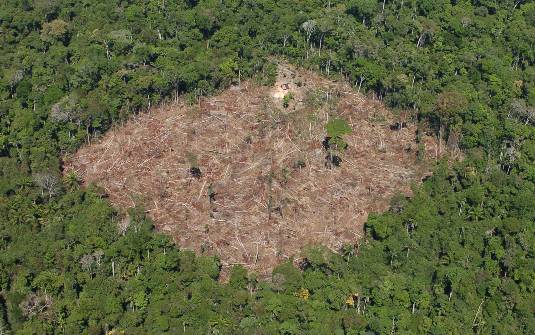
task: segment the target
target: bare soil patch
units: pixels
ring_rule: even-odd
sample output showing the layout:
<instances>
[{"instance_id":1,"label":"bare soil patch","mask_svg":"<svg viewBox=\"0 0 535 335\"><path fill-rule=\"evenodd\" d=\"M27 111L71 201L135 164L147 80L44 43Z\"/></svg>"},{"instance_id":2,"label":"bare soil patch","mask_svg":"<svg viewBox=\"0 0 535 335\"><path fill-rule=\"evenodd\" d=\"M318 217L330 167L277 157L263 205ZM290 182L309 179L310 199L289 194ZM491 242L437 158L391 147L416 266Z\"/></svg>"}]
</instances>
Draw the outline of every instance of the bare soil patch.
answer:
<instances>
[{"instance_id":1,"label":"bare soil patch","mask_svg":"<svg viewBox=\"0 0 535 335\"><path fill-rule=\"evenodd\" d=\"M262 276L267 275L281 261L298 255L303 246L320 243L336 251L344 244L356 243L362 235L362 226L369 212L383 211L388 208L389 198L397 192L409 195L411 182L418 182L427 171L424 162L417 161L416 125L409 123L400 130L392 130L392 124L399 121L378 102L358 94L347 84L330 81L310 72L297 70L289 66L281 66L275 87L264 87L248 82L191 106L182 100L176 104L168 104L136 117L123 126L111 130L96 143L82 148L65 162L66 171L73 170L87 183L95 183L104 188L113 204L122 209L143 204L159 231L171 234L180 247L194 249L203 253L219 255L224 266L241 264ZM326 122L333 117L345 119L354 131L344 138L349 146L341 156L341 167L326 167L326 152L323 146ZM428 157L435 157L436 143L430 136L423 140ZM294 97L287 108L282 107L282 99L290 91Z\"/></svg>"}]
</instances>

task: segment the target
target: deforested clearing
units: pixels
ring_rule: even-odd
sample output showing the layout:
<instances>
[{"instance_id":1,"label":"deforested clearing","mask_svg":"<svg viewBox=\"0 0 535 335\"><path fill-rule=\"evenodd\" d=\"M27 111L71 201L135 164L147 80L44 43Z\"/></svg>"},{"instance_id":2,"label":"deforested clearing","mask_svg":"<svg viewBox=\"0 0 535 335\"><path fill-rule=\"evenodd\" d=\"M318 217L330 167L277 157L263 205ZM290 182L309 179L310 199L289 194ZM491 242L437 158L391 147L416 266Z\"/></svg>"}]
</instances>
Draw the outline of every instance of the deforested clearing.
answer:
<instances>
[{"instance_id":1,"label":"deforested clearing","mask_svg":"<svg viewBox=\"0 0 535 335\"><path fill-rule=\"evenodd\" d=\"M398 191L410 196L411 183L418 182L429 170L429 163L435 159L437 146L432 136L422 134L418 144L416 138L417 125L408 116L392 114L379 102L358 93L346 83L331 81L307 71L281 64L276 84L272 87L260 86L250 81L243 82L213 97L203 98L192 104L181 100L154 108L148 113L140 114L125 124L110 131L98 141L65 158L65 171L75 171L86 184L93 183L103 188L113 204L119 209L142 205L153 220L158 230L171 235L179 247L219 256L224 267L240 264L262 276L270 274L273 267L285 260L298 257L301 249L312 244L322 244L337 252L345 244L356 244L362 237L362 228L368 213L388 210L390 198ZM343 138L348 147L337 154L337 166L327 151L325 125L334 118L344 120L353 130Z\"/></svg>"}]
</instances>

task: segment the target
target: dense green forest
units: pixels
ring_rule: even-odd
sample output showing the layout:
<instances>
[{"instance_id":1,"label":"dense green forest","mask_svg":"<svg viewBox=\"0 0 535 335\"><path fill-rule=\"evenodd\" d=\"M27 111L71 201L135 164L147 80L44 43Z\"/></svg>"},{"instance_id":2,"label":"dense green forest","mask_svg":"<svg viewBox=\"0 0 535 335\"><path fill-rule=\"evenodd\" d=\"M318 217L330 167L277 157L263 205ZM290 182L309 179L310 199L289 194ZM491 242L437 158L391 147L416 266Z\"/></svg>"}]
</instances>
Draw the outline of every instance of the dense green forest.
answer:
<instances>
[{"instance_id":1,"label":"dense green forest","mask_svg":"<svg viewBox=\"0 0 535 335\"><path fill-rule=\"evenodd\" d=\"M2 0L0 12L0 334L512 334L535 334L535 2L526 0L383 0L244 0ZM167 237L154 232L142 209L132 210L132 224L123 235L116 231L118 216L97 187L81 188L76 175L61 176L61 157L131 116L165 100L211 94L246 77L269 84L275 71L271 55L354 84L356 90L377 96L393 109L411 111L412 121L425 125L447 144L463 149L465 160L457 163L438 162L433 176L415 189L413 198L394 197L390 211L368 218L365 239L334 254L318 246L304 251L304 260L298 269L288 262L274 270L271 282L260 281L240 267L233 268L229 284L218 284L219 260L179 250Z\"/></svg>"}]
</instances>

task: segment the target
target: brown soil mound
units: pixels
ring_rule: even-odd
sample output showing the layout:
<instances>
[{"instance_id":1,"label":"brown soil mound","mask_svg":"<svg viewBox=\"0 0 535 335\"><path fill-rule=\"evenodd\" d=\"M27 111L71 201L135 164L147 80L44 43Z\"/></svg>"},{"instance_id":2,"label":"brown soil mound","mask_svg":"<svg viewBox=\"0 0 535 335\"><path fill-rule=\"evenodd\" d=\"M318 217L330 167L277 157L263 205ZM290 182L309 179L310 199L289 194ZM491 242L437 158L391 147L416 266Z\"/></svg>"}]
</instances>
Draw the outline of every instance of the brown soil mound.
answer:
<instances>
[{"instance_id":1,"label":"brown soil mound","mask_svg":"<svg viewBox=\"0 0 535 335\"><path fill-rule=\"evenodd\" d=\"M261 87L249 82L230 89L215 97L202 100L192 107L183 102L166 105L139 116L120 127L109 132L97 143L84 147L66 161L66 171L75 170L86 183L94 182L105 189L112 203L121 209L143 204L159 230L172 235L179 246L219 255L224 266L241 264L261 275L269 274L275 265L295 255L307 244L321 243L334 250L358 240L368 213L385 210L392 195L399 191L409 195L411 182L419 181L426 169L416 160L415 125L410 123L400 130L393 130L394 117L379 103L356 93L346 84L329 81L312 73L281 66L278 81L274 88ZM321 146L325 136L325 123L332 117L344 118L354 131L344 138L350 146L341 155L341 167L326 167L326 150ZM429 136L424 140L429 156L434 156L435 142ZM295 96L286 109L282 105L282 98L289 91Z\"/></svg>"}]
</instances>

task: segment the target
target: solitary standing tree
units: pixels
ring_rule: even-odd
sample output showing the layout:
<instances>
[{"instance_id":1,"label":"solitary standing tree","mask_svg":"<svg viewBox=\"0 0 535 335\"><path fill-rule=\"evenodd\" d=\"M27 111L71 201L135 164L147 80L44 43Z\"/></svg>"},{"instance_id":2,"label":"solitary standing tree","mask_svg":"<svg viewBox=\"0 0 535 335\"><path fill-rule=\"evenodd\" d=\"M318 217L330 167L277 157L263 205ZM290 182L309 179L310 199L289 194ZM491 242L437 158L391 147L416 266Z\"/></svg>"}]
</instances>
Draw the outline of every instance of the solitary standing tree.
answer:
<instances>
[{"instance_id":1,"label":"solitary standing tree","mask_svg":"<svg viewBox=\"0 0 535 335\"><path fill-rule=\"evenodd\" d=\"M55 175L48 173L39 173L34 176L34 180L37 185L41 188L43 197L45 192L48 194L49 199L58 194L60 190L61 184L59 178Z\"/></svg>"},{"instance_id":2,"label":"solitary standing tree","mask_svg":"<svg viewBox=\"0 0 535 335\"><path fill-rule=\"evenodd\" d=\"M341 162L341 158L335 153L340 153L346 149L348 145L344 140L342 136L349 134L352 130L345 120L336 118L329 121L325 127L326 128L327 136L324 140L323 143L324 148L327 150L328 154L326 158L327 162L327 166L339 166Z\"/></svg>"},{"instance_id":3,"label":"solitary standing tree","mask_svg":"<svg viewBox=\"0 0 535 335\"><path fill-rule=\"evenodd\" d=\"M316 29L316 22L313 20L308 20L301 25L301 27L306 34L306 43L305 47L306 51L306 58L308 59L310 40L312 35Z\"/></svg>"}]
</instances>

